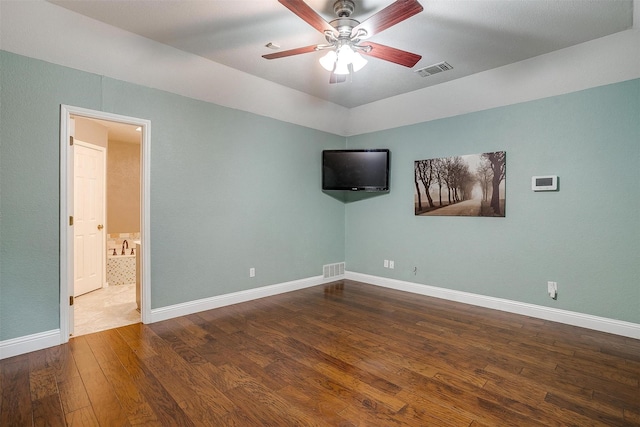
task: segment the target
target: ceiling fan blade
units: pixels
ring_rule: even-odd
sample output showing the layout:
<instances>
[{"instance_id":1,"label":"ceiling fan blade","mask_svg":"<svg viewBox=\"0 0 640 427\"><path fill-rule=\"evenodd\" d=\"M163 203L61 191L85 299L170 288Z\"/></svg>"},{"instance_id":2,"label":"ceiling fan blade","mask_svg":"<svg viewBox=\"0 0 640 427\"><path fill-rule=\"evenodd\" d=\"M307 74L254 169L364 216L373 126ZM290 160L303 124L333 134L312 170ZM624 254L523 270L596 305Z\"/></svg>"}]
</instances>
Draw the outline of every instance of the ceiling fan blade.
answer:
<instances>
[{"instance_id":1,"label":"ceiling fan blade","mask_svg":"<svg viewBox=\"0 0 640 427\"><path fill-rule=\"evenodd\" d=\"M360 24L354 27L351 34L355 35L360 28L366 30L368 37L381 32L390 27L409 18L423 10L423 6L416 0L398 0L393 3L372 16Z\"/></svg>"},{"instance_id":2,"label":"ceiling fan blade","mask_svg":"<svg viewBox=\"0 0 640 427\"><path fill-rule=\"evenodd\" d=\"M328 30L335 33L335 29L308 5L302 0L277 0L283 5L288 8L288 9L306 22L320 32L323 33Z\"/></svg>"},{"instance_id":3,"label":"ceiling fan blade","mask_svg":"<svg viewBox=\"0 0 640 427\"><path fill-rule=\"evenodd\" d=\"M420 55L383 45L367 41L360 45L364 47L368 45L373 48L368 52L364 50L359 51L361 54L371 56L380 59L388 61L411 68L422 58Z\"/></svg>"},{"instance_id":4,"label":"ceiling fan blade","mask_svg":"<svg viewBox=\"0 0 640 427\"><path fill-rule=\"evenodd\" d=\"M306 53L315 52L317 45L312 45L310 46L302 47L284 51L277 52L270 54L262 55L263 58L268 59L274 59L291 56Z\"/></svg>"}]
</instances>

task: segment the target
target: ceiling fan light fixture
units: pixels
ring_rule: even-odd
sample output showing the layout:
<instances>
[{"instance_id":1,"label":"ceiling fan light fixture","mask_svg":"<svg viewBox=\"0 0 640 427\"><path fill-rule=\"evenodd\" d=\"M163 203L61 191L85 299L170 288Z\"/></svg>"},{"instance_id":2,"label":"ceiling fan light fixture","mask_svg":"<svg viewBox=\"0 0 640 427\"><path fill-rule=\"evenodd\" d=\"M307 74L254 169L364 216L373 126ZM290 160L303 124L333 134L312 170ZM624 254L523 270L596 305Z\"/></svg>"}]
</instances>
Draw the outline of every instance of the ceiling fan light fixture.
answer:
<instances>
[{"instance_id":1,"label":"ceiling fan light fixture","mask_svg":"<svg viewBox=\"0 0 640 427\"><path fill-rule=\"evenodd\" d=\"M325 55L319 59L319 61L323 68L336 74L345 75L350 74L349 65L351 65L353 72L355 72L361 69L369 62L357 52L349 45L345 44L336 50L331 50Z\"/></svg>"},{"instance_id":2,"label":"ceiling fan light fixture","mask_svg":"<svg viewBox=\"0 0 640 427\"><path fill-rule=\"evenodd\" d=\"M320 58L319 61L323 68L324 68L328 71L333 71L337 59L337 55L334 50L330 50L327 54Z\"/></svg>"},{"instance_id":3,"label":"ceiling fan light fixture","mask_svg":"<svg viewBox=\"0 0 640 427\"><path fill-rule=\"evenodd\" d=\"M340 46L337 51L338 62L346 64L350 64L353 60L354 52L350 45L346 44Z\"/></svg>"},{"instance_id":4,"label":"ceiling fan light fixture","mask_svg":"<svg viewBox=\"0 0 640 427\"><path fill-rule=\"evenodd\" d=\"M356 52L353 56L352 65L353 67L353 71L356 72L363 68L368 62L360 53Z\"/></svg>"},{"instance_id":5,"label":"ceiling fan light fixture","mask_svg":"<svg viewBox=\"0 0 640 427\"><path fill-rule=\"evenodd\" d=\"M350 73L349 71L348 64L339 60L337 60L335 68L334 73L340 75L346 75Z\"/></svg>"}]
</instances>

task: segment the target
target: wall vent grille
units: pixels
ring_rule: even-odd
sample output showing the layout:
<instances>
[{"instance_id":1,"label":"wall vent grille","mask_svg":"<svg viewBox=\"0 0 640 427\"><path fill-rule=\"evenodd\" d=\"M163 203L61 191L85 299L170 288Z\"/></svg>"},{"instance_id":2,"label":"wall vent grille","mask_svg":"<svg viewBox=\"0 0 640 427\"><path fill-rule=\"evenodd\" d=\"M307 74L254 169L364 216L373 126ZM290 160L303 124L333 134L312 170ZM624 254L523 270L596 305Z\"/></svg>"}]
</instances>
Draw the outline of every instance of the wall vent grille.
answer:
<instances>
[{"instance_id":1,"label":"wall vent grille","mask_svg":"<svg viewBox=\"0 0 640 427\"><path fill-rule=\"evenodd\" d=\"M448 71L454 69L451 65L446 62L443 62L436 64L419 69L414 72L418 73L420 76L425 77L445 71Z\"/></svg>"},{"instance_id":2,"label":"wall vent grille","mask_svg":"<svg viewBox=\"0 0 640 427\"><path fill-rule=\"evenodd\" d=\"M341 263L328 264L323 266L323 278L327 279L328 278L332 278L344 276L345 272L345 262L339 262Z\"/></svg>"}]
</instances>

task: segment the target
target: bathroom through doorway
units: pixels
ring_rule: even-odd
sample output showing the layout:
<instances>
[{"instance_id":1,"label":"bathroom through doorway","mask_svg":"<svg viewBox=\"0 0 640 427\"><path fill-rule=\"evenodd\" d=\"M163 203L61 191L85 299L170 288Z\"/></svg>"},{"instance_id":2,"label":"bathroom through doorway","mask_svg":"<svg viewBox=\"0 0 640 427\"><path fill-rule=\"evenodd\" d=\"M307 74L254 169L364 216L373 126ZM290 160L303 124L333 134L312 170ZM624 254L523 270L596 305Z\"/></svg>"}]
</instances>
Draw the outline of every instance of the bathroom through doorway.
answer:
<instances>
[{"instance_id":1,"label":"bathroom through doorway","mask_svg":"<svg viewBox=\"0 0 640 427\"><path fill-rule=\"evenodd\" d=\"M61 208L67 208L61 218L69 217L69 223L63 225L65 238L61 239L61 332L64 343L71 336L77 336L148 320L149 311L148 255L144 247L148 239L148 153L148 135L150 123L144 120L117 116L111 114L62 106L61 141L70 141L62 150L61 163Z\"/></svg>"}]
</instances>

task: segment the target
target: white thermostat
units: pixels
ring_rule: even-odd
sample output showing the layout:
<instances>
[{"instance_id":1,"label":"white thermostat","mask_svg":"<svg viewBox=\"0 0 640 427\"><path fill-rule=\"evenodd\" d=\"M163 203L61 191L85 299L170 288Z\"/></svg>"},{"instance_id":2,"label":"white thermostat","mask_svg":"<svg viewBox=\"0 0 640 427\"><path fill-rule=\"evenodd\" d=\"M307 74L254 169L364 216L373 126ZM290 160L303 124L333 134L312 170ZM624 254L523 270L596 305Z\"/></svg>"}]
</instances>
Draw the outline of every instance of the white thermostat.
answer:
<instances>
[{"instance_id":1,"label":"white thermostat","mask_svg":"<svg viewBox=\"0 0 640 427\"><path fill-rule=\"evenodd\" d=\"M558 191L558 175L548 175L546 176L532 176L532 191Z\"/></svg>"}]
</instances>

